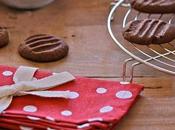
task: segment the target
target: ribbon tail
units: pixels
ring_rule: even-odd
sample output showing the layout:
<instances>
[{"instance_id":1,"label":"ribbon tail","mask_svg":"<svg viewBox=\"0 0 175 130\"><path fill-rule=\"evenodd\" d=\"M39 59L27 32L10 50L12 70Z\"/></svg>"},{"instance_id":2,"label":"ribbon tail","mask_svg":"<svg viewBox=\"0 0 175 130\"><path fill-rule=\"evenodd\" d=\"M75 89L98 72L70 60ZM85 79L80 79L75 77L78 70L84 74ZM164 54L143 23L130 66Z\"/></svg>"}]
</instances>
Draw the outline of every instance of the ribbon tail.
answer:
<instances>
[{"instance_id":1,"label":"ribbon tail","mask_svg":"<svg viewBox=\"0 0 175 130\"><path fill-rule=\"evenodd\" d=\"M37 96L49 98L66 98L66 99L70 97L70 91L32 91L28 92L20 92L20 94L24 94Z\"/></svg>"},{"instance_id":2,"label":"ribbon tail","mask_svg":"<svg viewBox=\"0 0 175 130\"><path fill-rule=\"evenodd\" d=\"M14 96L9 96L1 98L0 99L0 113L1 113L9 107L12 101L13 97Z\"/></svg>"}]
</instances>

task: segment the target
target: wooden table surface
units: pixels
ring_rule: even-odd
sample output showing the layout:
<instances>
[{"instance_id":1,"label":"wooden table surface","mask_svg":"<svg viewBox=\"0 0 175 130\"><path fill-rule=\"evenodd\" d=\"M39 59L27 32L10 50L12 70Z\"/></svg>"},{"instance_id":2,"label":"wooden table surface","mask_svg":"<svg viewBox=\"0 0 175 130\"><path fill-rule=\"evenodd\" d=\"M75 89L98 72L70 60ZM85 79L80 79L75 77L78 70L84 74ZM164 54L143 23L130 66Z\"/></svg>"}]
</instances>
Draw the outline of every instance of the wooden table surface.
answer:
<instances>
[{"instance_id":1,"label":"wooden table surface","mask_svg":"<svg viewBox=\"0 0 175 130\"><path fill-rule=\"evenodd\" d=\"M17 66L22 65L33 66L51 70L58 72L66 70L71 72L71 74L103 79L120 81L121 79L123 61L130 57L113 43L108 33L106 25L107 17L109 10L109 5L111 0L56 0L55 2L46 7L39 10L31 11L19 11L0 5L0 25L3 26L8 27L10 32L10 44L4 48L0 49L0 63L4 65ZM117 126L117 130L175 130L175 91L174 78L144 65L142 65L136 68L135 73L134 82L145 85L145 89L141 97L128 114ZM39 33L48 33L63 37L70 47L70 51L68 57L60 61L49 63L38 63L29 61L21 58L17 52L18 45L27 37L34 34L38 34ZM115 24L119 26L119 23Z\"/></svg>"}]
</instances>

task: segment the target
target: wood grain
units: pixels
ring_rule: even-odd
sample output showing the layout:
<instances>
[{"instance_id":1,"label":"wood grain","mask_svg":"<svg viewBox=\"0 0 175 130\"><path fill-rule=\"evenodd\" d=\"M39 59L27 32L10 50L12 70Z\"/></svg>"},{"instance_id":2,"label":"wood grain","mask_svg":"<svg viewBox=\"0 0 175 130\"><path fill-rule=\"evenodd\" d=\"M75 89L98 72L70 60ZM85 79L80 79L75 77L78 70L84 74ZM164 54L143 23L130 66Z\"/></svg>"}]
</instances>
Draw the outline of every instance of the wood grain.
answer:
<instances>
[{"instance_id":1,"label":"wood grain","mask_svg":"<svg viewBox=\"0 0 175 130\"><path fill-rule=\"evenodd\" d=\"M174 116L175 112L173 108L175 107L175 98L173 97L161 98L157 98L141 97L139 100L131 110L126 117L124 117L122 121L117 125L116 130L138 130L136 129L143 130L174 130L175 126L175 121L174 123L175 118Z\"/></svg>"},{"instance_id":2,"label":"wood grain","mask_svg":"<svg viewBox=\"0 0 175 130\"><path fill-rule=\"evenodd\" d=\"M0 26L8 27L10 32L10 44L4 48L0 49L0 64L17 66L22 65L34 66L58 72L66 70L69 71L75 75L87 76L93 78L97 78L109 80L116 80L121 81L122 67L123 61L130 56L126 54L118 47L114 44L109 35L107 29L106 24L110 1L108 0L55 0L55 2L46 7L39 10L29 11L21 11L13 9L0 5ZM174 78L149 67L144 65L140 65L135 69L134 74L135 76L134 81L140 84L144 84L145 89L141 96L141 97L129 113L117 126L117 130L175 130L175 91ZM60 61L48 63L38 63L26 60L20 57L17 51L18 46L26 37L39 33L47 33L56 35L63 38L70 45L70 51L68 57ZM120 9L118 15L118 20L115 24L118 34L121 33L120 23L123 19L121 14L127 10L124 9ZM129 75L131 63L128 67L128 77Z\"/></svg>"},{"instance_id":3,"label":"wood grain","mask_svg":"<svg viewBox=\"0 0 175 130\"><path fill-rule=\"evenodd\" d=\"M106 77L121 77L122 64L125 59L129 57L128 55L124 53L121 49L114 45L109 35L106 27L106 23L107 17L109 10L109 5L110 1L106 0L91 0L90 2L87 0L79 0L75 2L75 0L57 0L52 4L39 10L31 11L20 11L8 8L4 6L0 5L0 16L3 20L0 21L0 25L9 27L11 38L10 45L0 50L0 63L3 64L19 66L20 64L39 67L45 69L50 69L57 72L67 70L71 72L76 75L90 76L95 77L101 76ZM56 35L65 39L65 41L69 44L70 48L70 52L68 57L60 61L49 63L38 63L29 61L24 59L20 57L17 51L18 45L27 37L34 34L38 34L39 33L47 33ZM135 76L148 76L163 75L155 70L145 66L141 66L142 69L136 70ZM146 72L143 70L147 70Z\"/></svg>"}]
</instances>

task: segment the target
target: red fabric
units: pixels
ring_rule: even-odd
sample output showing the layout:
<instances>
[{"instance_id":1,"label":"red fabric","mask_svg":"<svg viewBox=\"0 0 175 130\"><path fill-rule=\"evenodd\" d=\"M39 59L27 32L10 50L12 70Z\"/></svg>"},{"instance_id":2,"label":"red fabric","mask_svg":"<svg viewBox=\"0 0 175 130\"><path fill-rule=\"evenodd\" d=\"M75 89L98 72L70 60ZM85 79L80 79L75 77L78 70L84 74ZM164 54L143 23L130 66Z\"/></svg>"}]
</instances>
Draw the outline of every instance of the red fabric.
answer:
<instances>
[{"instance_id":1,"label":"red fabric","mask_svg":"<svg viewBox=\"0 0 175 130\"><path fill-rule=\"evenodd\" d=\"M139 85L133 84L129 84L123 85L118 82L114 81L108 81L100 80L78 77L76 77L76 80L60 86L58 86L50 90L56 91L59 90L70 90L75 92L75 99L69 99L47 98L43 98L35 96L28 96L15 97L11 105L5 112L0 115L0 127L11 129L20 129L20 126L24 126L29 127L35 129L46 129L53 128L51 129L72 130L78 129L89 130L101 129L103 130L112 129L113 125L110 124L116 124L128 111L135 101L141 91L142 91L143 87ZM0 66L0 86L13 84L14 83L12 79L13 75L7 76L3 75L4 71L9 71L15 73L16 69L15 67ZM35 73L34 77L38 79L51 75L52 73L40 70ZM37 117L35 120L28 117Z\"/></svg>"}]
</instances>

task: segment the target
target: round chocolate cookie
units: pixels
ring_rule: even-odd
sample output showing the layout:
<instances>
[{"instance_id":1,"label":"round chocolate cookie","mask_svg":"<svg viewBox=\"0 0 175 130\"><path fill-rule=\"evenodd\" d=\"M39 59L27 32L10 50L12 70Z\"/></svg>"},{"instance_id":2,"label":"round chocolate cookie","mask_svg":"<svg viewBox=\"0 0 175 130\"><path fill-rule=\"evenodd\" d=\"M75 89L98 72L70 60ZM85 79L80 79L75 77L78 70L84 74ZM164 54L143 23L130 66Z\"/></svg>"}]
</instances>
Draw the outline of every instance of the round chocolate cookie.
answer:
<instances>
[{"instance_id":1,"label":"round chocolate cookie","mask_svg":"<svg viewBox=\"0 0 175 130\"><path fill-rule=\"evenodd\" d=\"M132 42L138 44L146 45L153 44L161 44L170 42L175 39L175 26L172 24L167 23L161 20L155 19L145 19L143 20L135 20L128 23L124 30L123 34L124 38L130 42Z\"/></svg>"},{"instance_id":2,"label":"round chocolate cookie","mask_svg":"<svg viewBox=\"0 0 175 130\"><path fill-rule=\"evenodd\" d=\"M130 1L132 8L133 8L141 12L150 13L175 13L175 0L130 0Z\"/></svg>"},{"instance_id":3,"label":"round chocolate cookie","mask_svg":"<svg viewBox=\"0 0 175 130\"><path fill-rule=\"evenodd\" d=\"M0 28L0 47L2 47L8 44L9 42L9 36L8 32L5 28L1 27Z\"/></svg>"},{"instance_id":4,"label":"round chocolate cookie","mask_svg":"<svg viewBox=\"0 0 175 130\"><path fill-rule=\"evenodd\" d=\"M61 59L66 56L67 56L69 48L67 44L62 40L61 39L51 35L45 34L37 34L39 35L35 35L31 36L25 40L22 44L19 45L18 51L21 56L27 59L38 62L48 62L55 61Z\"/></svg>"}]
</instances>

